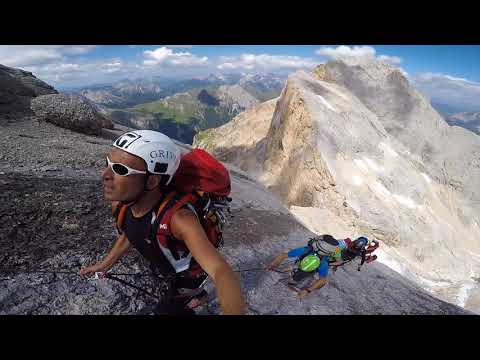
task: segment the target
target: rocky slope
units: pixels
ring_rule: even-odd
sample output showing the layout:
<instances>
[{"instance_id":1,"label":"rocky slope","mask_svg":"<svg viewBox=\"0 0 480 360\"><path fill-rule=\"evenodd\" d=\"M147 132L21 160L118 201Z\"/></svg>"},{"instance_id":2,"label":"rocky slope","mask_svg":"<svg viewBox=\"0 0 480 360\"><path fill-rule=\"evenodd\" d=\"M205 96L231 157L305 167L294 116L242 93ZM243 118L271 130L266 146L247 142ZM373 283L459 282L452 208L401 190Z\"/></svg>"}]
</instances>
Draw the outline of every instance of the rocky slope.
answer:
<instances>
[{"instance_id":1,"label":"rocky slope","mask_svg":"<svg viewBox=\"0 0 480 360\"><path fill-rule=\"evenodd\" d=\"M480 253L480 201L480 138L464 129L449 126L422 95L411 87L400 71L389 65L379 62L349 65L336 60L319 67L314 74L299 72L290 76L270 119L267 113L257 117L254 112L199 137L194 145L205 146L222 158L244 169L275 193L311 231L321 232L328 228L338 237L366 235L382 242L381 260L442 299L480 311L476 286ZM269 129L248 141L251 123L263 123L259 127Z\"/></svg>"},{"instance_id":2,"label":"rocky slope","mask_svg":"<svg viewBox=\"0 0 480 360\"><path fill-rule=\"evenodd\" d=\"M223 85L218 88L215 92L215 96L224 107L228 109L228 114L235 115L242 111L258 104L260 101L253 96L240 85L230 85L232 86Z\"/></svg>"},{"instance_id":3,"label":"rocky slope","mask_svg":"<svg viewBox=\"0 0 480 360\"><path fill-rule=\"evenodd\" d=\"M80 267L97 260L103 256L115 238L115 232L108 205L103 201L99 173L102 168L104 154L109 151L111 140L100 137L81 134L30 118L24 118L0 128L0 136L9 139L9 145L2 143L1 153L7 156L0 160L0 217L0 247L2 251L0 258L0 314L126 314L147 313L153 304L152 299L111 280L87 280L76 275ZM239 272L251 314L467 314L464 310L435 298L384 265L375 263L358 273L354 267L342 269L333 274L331 283L305 300L299 302L290 290L279 282L284 275L254 271ZM311 233L292 216L287 209L262 186L240 170L231 166L233 194L232 218L225 232L225 246L221 252L235 269L257 268L271 260L274 255L287 248L301 245ZM117 273L137 273L145 271L145 263L133 249L113 270ZM219 314L219 308L212 289L210 302L198 310L198 314ZM155 287L151 280L144 276L122 277L154 292ZM28 273L29 269L47 273ZM39 138L44 147L39 151ZM40 167L42 163L51 168ZM53 275L52 270L61 272ZM6 268L14 268L7 273Z\"/></svg>"},{"instance_id":4,"label":"rocky slope","mask_svg":"<svg viewBox=\"0 0 480 360\"><path fill-rule=\"evenodd\" d=\"M261 165L261 160L256 156L262 153L260 149L269 130L272 116L276 106L278 98L263 103L243 112L223 126L202 131L195 136L195 145L214 153L224 161L238 165L243 170L247 171L253 175L258 175L262 172Z\"/></svg>"}]
</instances>

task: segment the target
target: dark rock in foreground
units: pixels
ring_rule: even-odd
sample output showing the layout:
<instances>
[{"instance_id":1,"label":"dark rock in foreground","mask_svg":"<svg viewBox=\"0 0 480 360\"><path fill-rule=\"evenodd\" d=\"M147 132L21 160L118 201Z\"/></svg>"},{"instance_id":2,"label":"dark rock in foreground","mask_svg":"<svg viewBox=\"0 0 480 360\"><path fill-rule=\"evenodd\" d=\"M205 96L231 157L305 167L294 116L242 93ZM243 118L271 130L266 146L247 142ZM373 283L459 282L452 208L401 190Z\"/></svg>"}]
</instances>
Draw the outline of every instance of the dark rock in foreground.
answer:
<instances>
[{"instance_id":1,"label":"dark rock in foreground","mask_svg":"<svg viewBox=\"0 0 480 360\"><path fill-rule=\"evenodd\" d=\"M4 66L0 64L0 114L6 115L27 114L31 114L30 105L31 99L38 96L59 93L53 87L38 79L30 72Z\"/></svg>"}]
</instances>

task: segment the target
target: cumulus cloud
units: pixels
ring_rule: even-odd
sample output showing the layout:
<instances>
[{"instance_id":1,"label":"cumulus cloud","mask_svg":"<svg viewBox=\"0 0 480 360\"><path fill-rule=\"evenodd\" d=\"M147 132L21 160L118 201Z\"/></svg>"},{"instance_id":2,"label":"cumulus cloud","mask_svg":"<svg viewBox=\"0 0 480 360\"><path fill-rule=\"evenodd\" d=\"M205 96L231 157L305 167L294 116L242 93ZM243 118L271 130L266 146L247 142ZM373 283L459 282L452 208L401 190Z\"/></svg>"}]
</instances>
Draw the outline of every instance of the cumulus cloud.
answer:
<instances>
[{"instance_id":1,"label":"cumulus cloud","mask_svg":"<svg viewBox=\"0 0 480 360\"><path fill-rule=\"evenodd\" d=\"M124 66L123 62L119 59L112 59L110 62L106 62L101 64L101 66L99 70L105 73L116 73L122 71L123 66Z\"/></svg>"},{"instance_id":2,"label":"cumulus cloud","mask_svg":"<svg viewBox=\"0 0 480 360\"><path fill-rule=\"evenodd\" d=\"M44 48L40 47L37 48L33 47L9 46L2 46L0 49L0 63L7 66L16 67L21 67L31 65L41 64L61 59L62 55L55 49Z\"/></svg>"},{"instance_id":3,"label":"cumulus cloud","mask_svg":"<svg viewBox=\"0 0 480 360\"><path fill-rule=\"evenodd\" d=\"M396 65L401 63L402 59L396 56L382 55L377 56L376 50L370 46L355 46L351 47L342 45L335 48L331 47L323 47L319 49L314 52L318 55L337 60L342 60L349 63L353 63L364 60L373 59L375 58L381 61L392 64Z\"/></svg>"},{"instance_id":4,"label":"cumulus cloud","mask_svg":"<svg viewBox=\"0 0 480 360\"><path fill-rule=\"evenodd\" d=\"M87 53L94 49L97 45L85 45L83 46L63 46L60 50L63 54L68 55L82 55Z\"/></svg>"},{"instance_id":5,"label":"cumulus cloud","mask_svg":"<svg viewBox=\"0 0 480 360\"><path fill-rule=\"evenodd\" d=\"M411 79L413 85L433 101L436 102L458 107L463 109L466 111L480 111L480 83L468 80L464 78L457 77L446 74L434 73L423 73L415 76Z\"/></svg>"},{"instance_id":6,"label":"cumulus cloud","mask_svg":"<svg viewBox=\"0 0 480 360\"><path fill-rule=\"evenodd\" d=\"M394 65L399 64L403 61L402 60L401 58L396 56L381 55L377 57L379 58L378 59L387 63L394 64Z\"/></svg>"},{"instance_id":7,"label":"cumulus cloud","mask_svg":"<svg viewBox=\"0 0 480 360\"><path fill-rule=\"evenodd\" d=\"M192 45L162 45L150 50L139 52L136 58L130 61L119 57L115 58L91 59L88 55L96 46L63 45L27 46L0 46L0 64L23 69L31 72L39 78L55 86L81 86L118 80L126 78L135 78L155 76L178 77L191 77L205 76L216 70L223 72L245 72L249 73L262 72L288 73L298 69L310 69L318 65L319 60L306 57L287 55L255 54L245 53L234 56L221 56L214 59L194 54L191 50ZM353 57L358 55L365 56L376 56L375 50L371 47L348 47L344 46L336 48L323 48L318 51L331 57L340 56ZM393 56L379 55L380 59L394 63L400 63L401 59ZM129 45L131 49L137 45Z\"/></svg>"},{"instance_id":8,"label":"cumulus cloud","mask_svg":"<svg viewBox=\"0 0 480 360\"><path fill-rule=\"evenodd\" d=\"M143 53L145 59L143 62L144 65L149 66L193 66L205 65L208 61L208 57L204 56L202 57L198 57L189 52L175 52L171 49L166 47L161 47L154 50L148 50Z\"/></svg>"},{"instance_id":9,"label":"cumulus cloud","mask_svg":"<svg viewBox=\"0 0 480 360\"><path fill-rule=\"evenodd\" d=\"M190 45L165 45L165 47L170 48L188 48L190 49L194 46Z\"/></svg>"},{"instance_id":10,"label":"cumulus cloud","mask_svg":"<svg viewBox=\"0 0 480 360\"><path fill-rule=\"evenodd\" d=\"M262 54L258 55L252 54L240 54L242 55L231 57L220 57L217 68L221 70L234 70L238 69L247 70L252 70L257 69L262 70L289 69L297 69L314 67L318 63L310 59L297 56L290 56L276 55Z\"/></svg>"},{"instance_id":11,"label":"cumulus cloud","mask_svg":"<svg viewBox=\"0 0 480 360\"><path fill-rule=\"evenodd\" d=\"M46 46L0 46L0 64L23 69L31 72L40 79L56 87L65 89L80 86L86 86L97 83L108 83L127 78L136 78L163 75L176 76L178 72L193 72L198 71L200 66L204 66L208 61L208 57L199 57L187 52L174 50L162 47L152 51L147 51L140 54L140 60L134 60L127 62L118 57L114 58L92 59L84 55L92 50L95 46L69 46L50 45Z\"/></svg>"},{"instance_id":12,"label":"cumulus cloud","mask_svg":"<svg viewBox=\"0 0 480 360\"><path fill-rule=\"evenodd\" d=\"M110 67L118 67L122 65L123 64L119 61L114 61L116 62L108 63L103 64L103 66Z\"/></svg>"},{"instance_id":13,"label":"cumulus cloud","mask_svg":"<svg viewBox=\"0 0 480 360\"><path fill-rule=\"evenodd\" d=\"M335 48L329 47L324 47L317 50L316 53L319 55L328 57L334 59L338 59L360 57L374 57L376 53L375 49L369 46L357 46L351 47L342 45Z\"/></svg>"},{"instance_id":14,"label":"cumulus cloud","mask_svg":"<svg viewBox=\"0 0 480 360\"><path fill-rule=\"evenodd\" d=\"M65 62L56 62L45 64L36 65L24 67L25 70L30 71L37 77L54 86L81 86L101 82L118 79L122 77L126 77L139 72L138 68L135 67L135 64L125 64L119 59L115 58L113 59L105 59L94 61L83 61L75 63Z\"/></svg>"},{"instance_id":15,"label":"cumulus cloud","mask_svg":"<svg viewBox=\"0 0 480 360\"><path fill-rule=\"evenodd\" d=\"M95 46L88 45L84 46L47 45L14 45L12 46L4 45L0 47L0 64L13 67L22 67L39 65L63 60L64 62L67 56L83 55L92 50Z\"/></svg>"}]
</instances>

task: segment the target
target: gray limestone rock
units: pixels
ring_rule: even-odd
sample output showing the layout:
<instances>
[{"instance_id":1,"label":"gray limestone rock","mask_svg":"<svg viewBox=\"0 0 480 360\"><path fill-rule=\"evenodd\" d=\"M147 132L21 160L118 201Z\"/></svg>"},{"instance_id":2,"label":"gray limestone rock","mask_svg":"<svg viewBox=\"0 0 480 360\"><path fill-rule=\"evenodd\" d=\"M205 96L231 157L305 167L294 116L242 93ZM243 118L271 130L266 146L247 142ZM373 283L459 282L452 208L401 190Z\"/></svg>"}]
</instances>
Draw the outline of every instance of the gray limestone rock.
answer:
<instances>
[{"instance_id":1,"label":"gray limestone rock","mask_svg":"<svg viewBox=\"0 0 480 360\"><path fill-rule=\"evenodd\" d=\"M37 117L41 119L62 127L87 134L92 134L97 135L101 133L101 129L105 127L112 128L112 123L103 115L98 112L95 107L86 100L76 95L58 94L52 94L38 97L32 100L31 106Z\"/></svg>"}]
</instances>

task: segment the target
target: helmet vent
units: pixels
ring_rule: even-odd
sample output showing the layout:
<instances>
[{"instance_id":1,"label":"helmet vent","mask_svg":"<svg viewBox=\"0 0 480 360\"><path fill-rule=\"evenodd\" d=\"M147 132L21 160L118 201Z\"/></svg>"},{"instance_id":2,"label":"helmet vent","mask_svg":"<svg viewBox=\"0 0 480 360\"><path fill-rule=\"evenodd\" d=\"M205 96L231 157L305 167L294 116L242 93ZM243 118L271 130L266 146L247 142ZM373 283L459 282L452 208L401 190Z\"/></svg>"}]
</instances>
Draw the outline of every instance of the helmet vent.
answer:
<instances>
[{"instance_id":1,"label":"helmet vent","mask_svg":"<svg viewBox=\"0 0 480 360\"><path fill-rule=\"evenodd\" d=\"M161 163L157 162L155 165L154 172L157 173L164 173L166 172L168 167L168 163Z\"/></svg>"}]
</instances>

